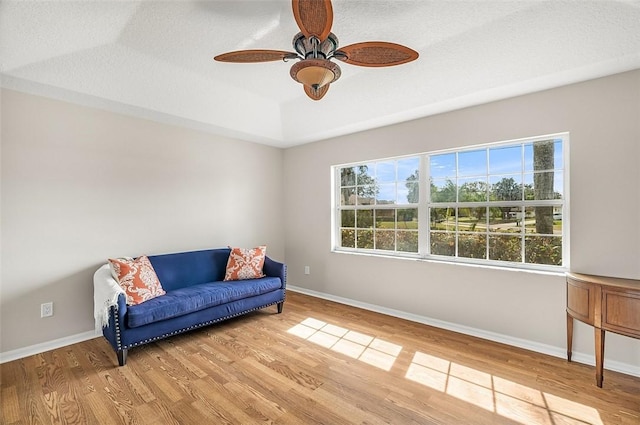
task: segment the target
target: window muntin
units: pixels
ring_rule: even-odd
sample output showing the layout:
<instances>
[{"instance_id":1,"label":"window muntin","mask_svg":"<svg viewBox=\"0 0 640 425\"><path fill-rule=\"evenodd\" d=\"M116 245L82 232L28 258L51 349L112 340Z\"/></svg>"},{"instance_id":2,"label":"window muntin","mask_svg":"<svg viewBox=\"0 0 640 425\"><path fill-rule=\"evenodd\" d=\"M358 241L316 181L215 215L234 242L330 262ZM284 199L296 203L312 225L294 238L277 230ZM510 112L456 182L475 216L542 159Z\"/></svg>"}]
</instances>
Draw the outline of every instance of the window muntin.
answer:
<instances>
[{"instance_id":1,"label":"window muntin","mask_svg":"<svg viewBox=\"0 0 640 425\"><path fill-rule=\"evenodd\" d=\"M439 258L447 261L476 262L498 265L557 270L566 266L566 235L565 152L569 135L562 135L489 145L482 147L396 158L339 167L335 167L339 184L340 201L336 203L338 230L335 249L383 253L387 255L409 255L425 258ZM419 179L420 169L427 178ZM424 199L420 200L421 182Z\"/></svg>"}]
</instances>

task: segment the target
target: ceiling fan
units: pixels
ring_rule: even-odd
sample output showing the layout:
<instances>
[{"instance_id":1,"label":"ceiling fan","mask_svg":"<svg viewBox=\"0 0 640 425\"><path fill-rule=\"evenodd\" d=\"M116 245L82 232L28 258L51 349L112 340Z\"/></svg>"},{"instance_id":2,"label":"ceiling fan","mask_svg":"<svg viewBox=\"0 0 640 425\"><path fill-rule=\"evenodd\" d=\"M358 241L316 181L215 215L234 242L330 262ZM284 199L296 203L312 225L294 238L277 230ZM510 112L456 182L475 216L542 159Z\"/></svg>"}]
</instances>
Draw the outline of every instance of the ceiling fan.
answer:
<instances>
[{"instance_id":1,"label":"ceiling fan","mask_svg":"<svg viewBox=\"0 0 640 425\"><path fill-rule=\"evenodd\" d=\"M341 75L340 67L330 60L334 58L349 64L370 67L382 67L402 64L415 60L419 56L417 52L405 46L393 43L377 41L362 42L338 48L338 39L331 31L333 20L333 12L331 0L292 0L293 15L301 32L295 35L292 42L295 52L259 49L234 51L214 56L215 61L242 63L269 62L268 61L299 59L291 68L290 75L296 81L303 84L305 93L313 100L320 100L327 92L331 83L335 82Z\"/></svg>"}]
</instances>

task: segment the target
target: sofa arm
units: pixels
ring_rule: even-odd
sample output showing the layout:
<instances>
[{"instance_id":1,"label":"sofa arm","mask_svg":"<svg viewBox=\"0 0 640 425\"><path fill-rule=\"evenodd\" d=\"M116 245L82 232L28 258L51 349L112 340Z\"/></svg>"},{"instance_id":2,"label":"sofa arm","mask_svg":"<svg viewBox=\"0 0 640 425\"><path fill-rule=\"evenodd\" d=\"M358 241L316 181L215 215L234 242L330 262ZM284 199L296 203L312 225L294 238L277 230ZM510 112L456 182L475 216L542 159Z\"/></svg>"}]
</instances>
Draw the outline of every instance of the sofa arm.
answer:
<instances>
[{"instance_id":1,"label":"sofa arm","mask_svg":"<svg viewBox=\"0 0 640 425\"><path fill-rule=\"evenodd\" d=\"M273 260L268 257L265 257L265 263L264 261L263 271L266 276L273 277L279 277L281 281L282 285L282 289L286 289L286 264L278 262Z\"/></svg>"},{"instance_id":2,"label":"sofa arm","mask_svg":"<svg viewBox=\"0 0 640 425\"><path fill-rule=\"evenodd\" d=\"M122 367L126 361L126 342L123 341L122 335L125 317L127 311L126 298L125 294L119 294L116 305L109 307L108 324L102 330L103 335L109 342L113 348L118 354L119 363Z\"/></svg>"}]
</instances>

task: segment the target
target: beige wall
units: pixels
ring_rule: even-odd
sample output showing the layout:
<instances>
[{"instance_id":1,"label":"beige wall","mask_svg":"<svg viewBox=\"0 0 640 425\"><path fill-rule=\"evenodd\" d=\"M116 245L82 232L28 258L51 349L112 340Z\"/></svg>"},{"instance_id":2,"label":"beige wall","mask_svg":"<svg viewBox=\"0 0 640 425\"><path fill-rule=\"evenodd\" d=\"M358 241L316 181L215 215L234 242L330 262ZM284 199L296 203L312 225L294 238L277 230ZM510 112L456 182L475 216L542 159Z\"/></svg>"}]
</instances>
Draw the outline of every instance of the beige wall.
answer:
<instances>
[{"instance_id":1,"label":"beige wall","mask_svg":"<svg viewBox=\"0 0 640 425\"><path fill-rule=\"evenodd\" d=\"M557 354L565 351L565 289L563 276L440 263L332 253L330 247L331 196L330 167L337 164L569 131L570 135L570 229L571 269L575 271L640 279L640 70L479 106L285 150L285 242L290 284L314 291L499 334L554 348ZM608 333L605 357L640 372L640 341ZM574 341L575 350L593 356L593 334L591 328L578 324ZM304 265L310 265L311 275L304 275Z\"/></svg>"},{"instance_id":2,"label":"beige wall","mask_svg":"<svg viewBox=\"0 0 640 425\"><path fill-rule=\"evenodd\" d=\"M237 245L268 244L268 256L284 260L282 205L283 150L224 138L8 90L1 90L1 221L2 267L0 301L1 353L94 330L92 273L110 256L151 254ZM40 303L54 301L54 317L40 319Z\"/></svg>"}]
</instances>

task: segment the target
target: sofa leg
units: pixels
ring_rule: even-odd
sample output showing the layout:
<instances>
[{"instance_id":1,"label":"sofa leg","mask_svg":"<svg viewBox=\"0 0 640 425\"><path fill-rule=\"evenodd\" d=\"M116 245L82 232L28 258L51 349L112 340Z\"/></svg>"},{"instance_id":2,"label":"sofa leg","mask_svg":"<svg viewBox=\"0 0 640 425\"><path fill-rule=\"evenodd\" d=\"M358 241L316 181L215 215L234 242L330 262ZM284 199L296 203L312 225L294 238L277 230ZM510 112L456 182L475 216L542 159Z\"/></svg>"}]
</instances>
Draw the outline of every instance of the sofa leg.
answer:
<instances>
[{"instance_id":1,"label":"sofa leg","mask_svg":"<svg viewBox=\"0 0 640 425\"><path fill-rule=\"evenodd\" d=\"M117 350L117 355L119 366L123 366L126 364L127 356L127 349Z\"/></svg>"},{"instance_id":2,"label":"sofa leg","mask_svg":"<svg viewBox=\"0 0 640 425\"><path fill-rule=\"evenodd\" d=\"M277 312L278 314L282 313L283 309L283 306L284 302L279 302L281 303L277 303Z\"/></svg>"}]
</instances>

